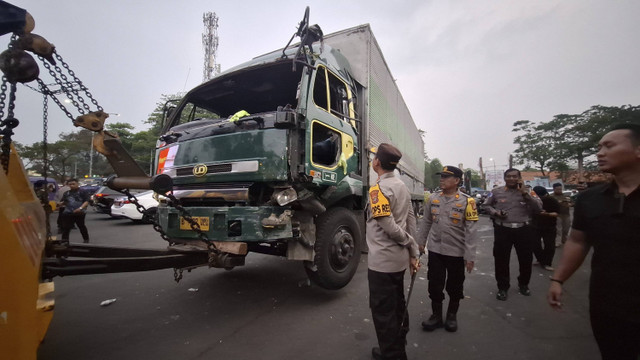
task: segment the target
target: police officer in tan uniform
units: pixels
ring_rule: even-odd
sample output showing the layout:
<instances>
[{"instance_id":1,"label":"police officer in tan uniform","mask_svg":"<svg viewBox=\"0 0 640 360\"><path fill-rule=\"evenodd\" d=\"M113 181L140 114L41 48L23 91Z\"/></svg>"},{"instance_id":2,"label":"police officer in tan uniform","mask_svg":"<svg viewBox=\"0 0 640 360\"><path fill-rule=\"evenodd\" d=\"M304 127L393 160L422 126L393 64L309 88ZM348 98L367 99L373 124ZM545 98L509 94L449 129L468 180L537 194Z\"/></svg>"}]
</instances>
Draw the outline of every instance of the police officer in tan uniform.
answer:
<instances>
[{"instance_id":1,"label":"police officer in tan uniform","mask_svg":"<svg viewBox=\"0 0 640 360\"><path fill-rule=\"evenodd\" d=\"M457 320L456 316L460 300L464 298L463 291L464 273L465 269L470 273L474 267L476 256L477 234L476 227L478 219L478 214L475 201L472 197L462 192L458 188L462 181L463 171L455 166L445 166L439 174L441 192L432 194L426 206L418 239L420 250L424 251L425 243L428 251L428 288L433 313L428 320L422 322L422 326L425 331L432 331L444 325L446 330L452 332L457 331ZM444 323L442 314L445 284L449 299L449 303Z\"/></svg>"},{"instance_id":2,"label":"police officer in tan uniform","mask_svg":"<svg viewBox=\"0 0 640 360\"><path fill-rule=\"evenodd\" d=\"M493 252L495 264L495 274L498 288L497 299L503 301L507 300L510 283L510 256L512 247L515 247L519 265L519 273L518 281L520 294L530 297L530 291L528 285L531 277L533 254L533 237L534 231L531 225L532 216L542 212L542 202L535 193L527 191L523 184L520 171L512 168L505 171L504 176L506 186L494 188L485 201L483 207L492 218L494 225L494 243Z\"/></svg>"},{"instance_id":3,"label":"police officer in tan uniform","mask_svg":"<svg viewBox=\"0 0 640 360\"><path fill-rule=\"evenodd\" d=\"M410 193L402 180L395 176L394 171L402 155L400 151L392 145L383 143L379 146L375 157L372 162L373 169L378 175L377 184L370 189L369 194L368 220L366 226L366 239L369 250L368 259L368 273L370 306L379 346L372 349L373 359L406 359L405 345L408 328L408 316L405 316L404 275L407 268L417 272L419 252L415 238L416 221L412 210Z\"/></svg>"}]
</instances>

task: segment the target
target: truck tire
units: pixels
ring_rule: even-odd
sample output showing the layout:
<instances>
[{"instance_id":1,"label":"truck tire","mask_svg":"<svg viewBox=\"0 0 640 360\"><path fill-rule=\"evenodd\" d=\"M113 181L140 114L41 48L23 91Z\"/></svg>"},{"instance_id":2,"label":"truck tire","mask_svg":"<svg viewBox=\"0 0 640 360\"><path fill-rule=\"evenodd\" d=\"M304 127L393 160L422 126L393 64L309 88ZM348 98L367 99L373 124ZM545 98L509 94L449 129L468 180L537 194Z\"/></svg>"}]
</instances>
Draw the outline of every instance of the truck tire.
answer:
<instances>
[{"instance_id":1,"label":"truck tire","mask_svg":"<svg viewBox=\"0 0 640 360\"><path fill-rule=\"evenodd\" d=\"M306 266L305 269L311 281L323 288L331 290L340 289L348 284L356 272L360 259L360 252L362 237L358 221L353 211L340 207L336 207L329 210L319 216L316 222L316 240L314 246L315 254L313 266Z\"/></svg>"}]
</instances>

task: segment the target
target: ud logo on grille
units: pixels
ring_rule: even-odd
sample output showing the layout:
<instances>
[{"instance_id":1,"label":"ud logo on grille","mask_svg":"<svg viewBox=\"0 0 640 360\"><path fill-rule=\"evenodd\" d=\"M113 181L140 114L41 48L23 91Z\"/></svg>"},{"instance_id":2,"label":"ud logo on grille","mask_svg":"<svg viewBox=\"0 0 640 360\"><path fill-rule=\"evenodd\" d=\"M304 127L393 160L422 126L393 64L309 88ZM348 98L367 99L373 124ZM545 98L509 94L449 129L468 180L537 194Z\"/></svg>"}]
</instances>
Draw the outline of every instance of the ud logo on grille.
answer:
<instances>
[{"instance_id":1,"label":"ud logo on grille","mask_svg":"<svg viewBox=\"0 0 640 360\"><path fill-rule=\"evenodd\" d=\"M206 175L208 170L207 166L204 164L198 164L194 166L193 171L194 176L199 177Z\"/></svg>"}]
</instances>

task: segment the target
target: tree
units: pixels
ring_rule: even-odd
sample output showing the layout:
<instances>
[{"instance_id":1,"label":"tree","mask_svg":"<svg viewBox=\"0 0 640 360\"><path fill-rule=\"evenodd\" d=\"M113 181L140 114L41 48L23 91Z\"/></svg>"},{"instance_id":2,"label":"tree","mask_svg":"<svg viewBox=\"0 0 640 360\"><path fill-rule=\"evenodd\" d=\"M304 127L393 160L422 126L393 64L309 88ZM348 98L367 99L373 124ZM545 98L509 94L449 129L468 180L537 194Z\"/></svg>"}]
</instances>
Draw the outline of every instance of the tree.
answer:
<instances>
[{"instance_id":1,"label":"tree","mask_svg":"<svg viewBox=\"0 0 640 360\"><path fill-rule=\"evenodd\" d=\"M175 106L181 100L185 93L177 93L175 94L161 94L160 100L156 103L156 107L149 115L145 123L151 125L150 132L158 137L162 130L163 122L165 114L165 105L168 107Z\"/></svg>"},{"instance_id":2,"label":"tree","mask_svg":"<svg viewBox=\"0 0 640 360\"><path fill-rule=\"evenodd\" d=\"M471 174L470 185L472 187L481 187L482 185L482 179L479 173L480 172L474 169L469 168L465 169L464 168L465 177L469 170ZM471 189L466 189L470 192L471 192Z\"/></svg>"},{"instance_id":3,"label":"tree","mask_svg":"<svg viewBox=\"0 0 640 360\"><path fill-rule=\"evenodd\" d=\"M566 169L568 161L576 161L579 174L583 173L585 166L590 166L588 159L597 152L597 144L601 137L609 131L615 124L627 122L640 124L640 106L625 105L620 107L609 107L596 105L578 115L570 115L564 114L556 115L550 122L541 124L539 128L552 138L553 165L557 170Z\"/></svg>"},{"instance_id":4,"label":"tree","mask_svg":"<svg viewBox=\"0 0 640 360\"><path fill-rule=\"evenodd\" d=\"M425 160L425 168L424 172L425 178L425 187L431 189L436 189L439 185L439 177L436 173L441 171L443 167L439 159L435 158L430 162Z\"/></svg>"},{"instance_id":5,"label":"tree","mask_svg":"<svg viewBox=\"0 0 640 360\"><path fill-rule=\"evenodd\" d=\"M514 122L512 131L521 133L514 138L514 143L518 146L514 152L515 156L514 161L517 164L522 164L528 167L533 164L541 172L542 176L546 176L545 170L547 169L554 156L553 144L553 140L542 127L528 120L521 120Z\"/></svg>"}]
</instances>

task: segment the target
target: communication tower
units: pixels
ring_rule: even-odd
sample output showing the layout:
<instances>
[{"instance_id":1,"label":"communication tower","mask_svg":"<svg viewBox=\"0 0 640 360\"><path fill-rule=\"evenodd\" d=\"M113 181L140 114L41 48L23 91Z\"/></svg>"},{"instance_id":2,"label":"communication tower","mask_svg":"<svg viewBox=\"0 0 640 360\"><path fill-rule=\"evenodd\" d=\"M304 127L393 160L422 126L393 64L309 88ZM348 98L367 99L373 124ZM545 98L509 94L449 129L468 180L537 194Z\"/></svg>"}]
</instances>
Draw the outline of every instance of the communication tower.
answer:
<instances>
[{"instance_id":1,"label":"communication tower","mask_svg":"<svg viewBox=\"0 0 640 360\"><path fill-rule=\"evenodd\" d=\"M214 76L220 73L220 64L216 63L217 51L219 40L217 32L218 26L218 18L215 12L207 12L203 14L204 30L202 37L202 42L204 50L204 58L203 81L204 83Z\"/></svg>"}]
</instances>

